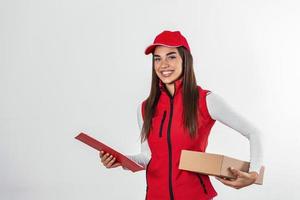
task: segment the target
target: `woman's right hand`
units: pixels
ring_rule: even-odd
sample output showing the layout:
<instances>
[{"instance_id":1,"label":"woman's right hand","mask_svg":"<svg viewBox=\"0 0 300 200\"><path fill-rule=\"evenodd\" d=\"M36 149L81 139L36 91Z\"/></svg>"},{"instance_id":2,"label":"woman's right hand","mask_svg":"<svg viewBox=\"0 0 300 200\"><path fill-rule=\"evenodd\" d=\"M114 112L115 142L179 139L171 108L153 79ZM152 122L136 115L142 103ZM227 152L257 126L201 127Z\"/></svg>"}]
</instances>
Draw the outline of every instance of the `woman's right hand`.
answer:
<instances>
[{"instance_id":1,"label":"woman's right hand","mask_svg":"<svg viewBox=\"0 0 300 200\"><path fill-rule=\"evenodd\" d=\"M115 168L122 165L120 164L122 163L116 162L116 158L109 154L110 153L103 154L105 153L104 151L100 151L99 155L102 163L106 168Z\"/></svg>"}]
</instances>

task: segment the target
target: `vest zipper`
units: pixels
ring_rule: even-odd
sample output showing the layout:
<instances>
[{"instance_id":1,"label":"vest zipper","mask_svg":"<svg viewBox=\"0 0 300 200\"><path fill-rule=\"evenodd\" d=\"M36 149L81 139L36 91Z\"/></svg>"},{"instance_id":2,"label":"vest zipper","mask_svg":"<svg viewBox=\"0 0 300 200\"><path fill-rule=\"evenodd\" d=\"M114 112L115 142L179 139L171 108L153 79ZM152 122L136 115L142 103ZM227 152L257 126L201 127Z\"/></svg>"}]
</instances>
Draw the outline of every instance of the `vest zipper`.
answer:
<instances>
[{"instance_id":1,"label":"vest zipper","mask_svg":"<svg viewBox=\"0 0 300 200\"><path fill-rule=\"evenodd\" d=\"M173 99L171 96L170 100L171 106L170 110L170 114L168 126L167 139L168 143L169 163L169 186L170 200L174 200L174 197L172 183L172 150L171 137L170 133L171 135L171 127L173 112Z\"/></svg>"},{"instance_id":2,"label":"vest zipper","mask_svg":"<svg viewBox=\"0 0 300 200\"><path fill-rule=\"evenodd\" d=\"M207 194L207 191L203 180L200 174L197 174L198 177L200 181L200 183L203 189L205 194Z\"/></svg>"},{"instance_id":3,"label":"vest zipper","mask_svg":"<svg viewBox=\"0 0 300 200\"><path fill-rule=\"evenodd\" d=\"M171 95L167 88L165 88L168 95L170 99L170 112L168 125L167 134L168 151L169 165L169 188L170 200L174 200L174 196L172 182L172 152L171 135L171 128L173 112L173 98L175 95L176 90L176 86L174 86L174 96Z\"/></svg>"},{"instance_id":4,"label":"vest zipper","mask_svg":"<svg viewBox=\"0 0 300 200\"><path fill-rule=\"evenodd\" d=\"M163 126L165 119L166 115L166 111L164 111L163 117L161 121L160 128L159 136L161 139L162 135Z\"/></svg>"}]
</instances>

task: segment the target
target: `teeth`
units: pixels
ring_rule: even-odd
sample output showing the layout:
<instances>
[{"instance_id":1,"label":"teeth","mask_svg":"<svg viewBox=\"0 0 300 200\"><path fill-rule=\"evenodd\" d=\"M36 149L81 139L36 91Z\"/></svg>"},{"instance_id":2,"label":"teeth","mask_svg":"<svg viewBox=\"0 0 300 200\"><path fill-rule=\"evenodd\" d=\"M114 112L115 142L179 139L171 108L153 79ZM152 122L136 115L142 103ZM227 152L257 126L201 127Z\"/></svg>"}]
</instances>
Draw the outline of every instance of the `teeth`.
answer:
<instances>
[{"instance_id":1,"label":"teeth","mask_svg":"<svg viewBox=\"0 0 300 200\"><path fill-rule=\"evenodd\" d=\"M161 73L163 74L161 75L168 76L174 72L172 71L162 71Z\"/></svg>"}]
</instances>

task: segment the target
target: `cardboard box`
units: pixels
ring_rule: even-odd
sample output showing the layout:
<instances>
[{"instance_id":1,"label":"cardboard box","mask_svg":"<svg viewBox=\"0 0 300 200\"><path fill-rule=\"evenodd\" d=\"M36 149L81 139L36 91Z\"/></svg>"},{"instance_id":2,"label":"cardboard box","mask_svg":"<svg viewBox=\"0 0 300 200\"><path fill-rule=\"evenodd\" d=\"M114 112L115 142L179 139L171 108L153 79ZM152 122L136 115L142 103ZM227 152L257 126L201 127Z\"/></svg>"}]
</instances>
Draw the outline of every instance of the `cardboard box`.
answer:
<instances>
[{"instance_id":1,"label":"cardboard box","mask_svg":"<svg viewBox=\"0 0 300 200\"><path fill-rule=\"evenodd\" d=\"M246 172L249 172L250 162L240 160L223 155L207 153L195 151L186 150L182 150L179 165L179 169L191 171L200 173L204 174L228 178L235 178L231 172L229 168L230 167ZM256 184L262 185L263 183L264 167L262 167L259 172L259 176L255 183Z\"/></svg>"}]
</instances>

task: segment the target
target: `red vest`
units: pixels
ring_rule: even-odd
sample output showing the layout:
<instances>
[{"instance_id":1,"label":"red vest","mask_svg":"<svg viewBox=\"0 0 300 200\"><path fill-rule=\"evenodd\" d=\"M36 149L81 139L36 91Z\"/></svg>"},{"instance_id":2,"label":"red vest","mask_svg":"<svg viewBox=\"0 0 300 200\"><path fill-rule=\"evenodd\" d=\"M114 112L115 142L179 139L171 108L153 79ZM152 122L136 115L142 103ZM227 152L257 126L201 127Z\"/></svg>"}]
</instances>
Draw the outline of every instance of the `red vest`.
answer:
<instances>
[{"instance_id":1,"label":"red vest","mask_svg":"<svg viewBox=\"0 0 300 200\"><path fill-rule=\"evenodd\" d=\"M152 119L152 125L153 129L150 129L148 140L149 145L152 155L146 170L146 179L147 183L146 200L208 200L216 196L217 194L212 185L208 176L196 173L178 169L179 165L181 150L191 150L205 152L207 146L209 133L215 122L209 115L206 104L206 95L209 90L204 90L198 85L199 97L199 108L198 121L200 125L198 129L198 136L194 139L190 138L188 130L184 130L182 115L183 111L182 84L182 79L180 79L175 81L175 89L173 97L168 93L161 81L160 86L161 93L155 113ZM142 115L144 119L144 114L145 100L142 104Z\"/></svg>"}]
</instances>

